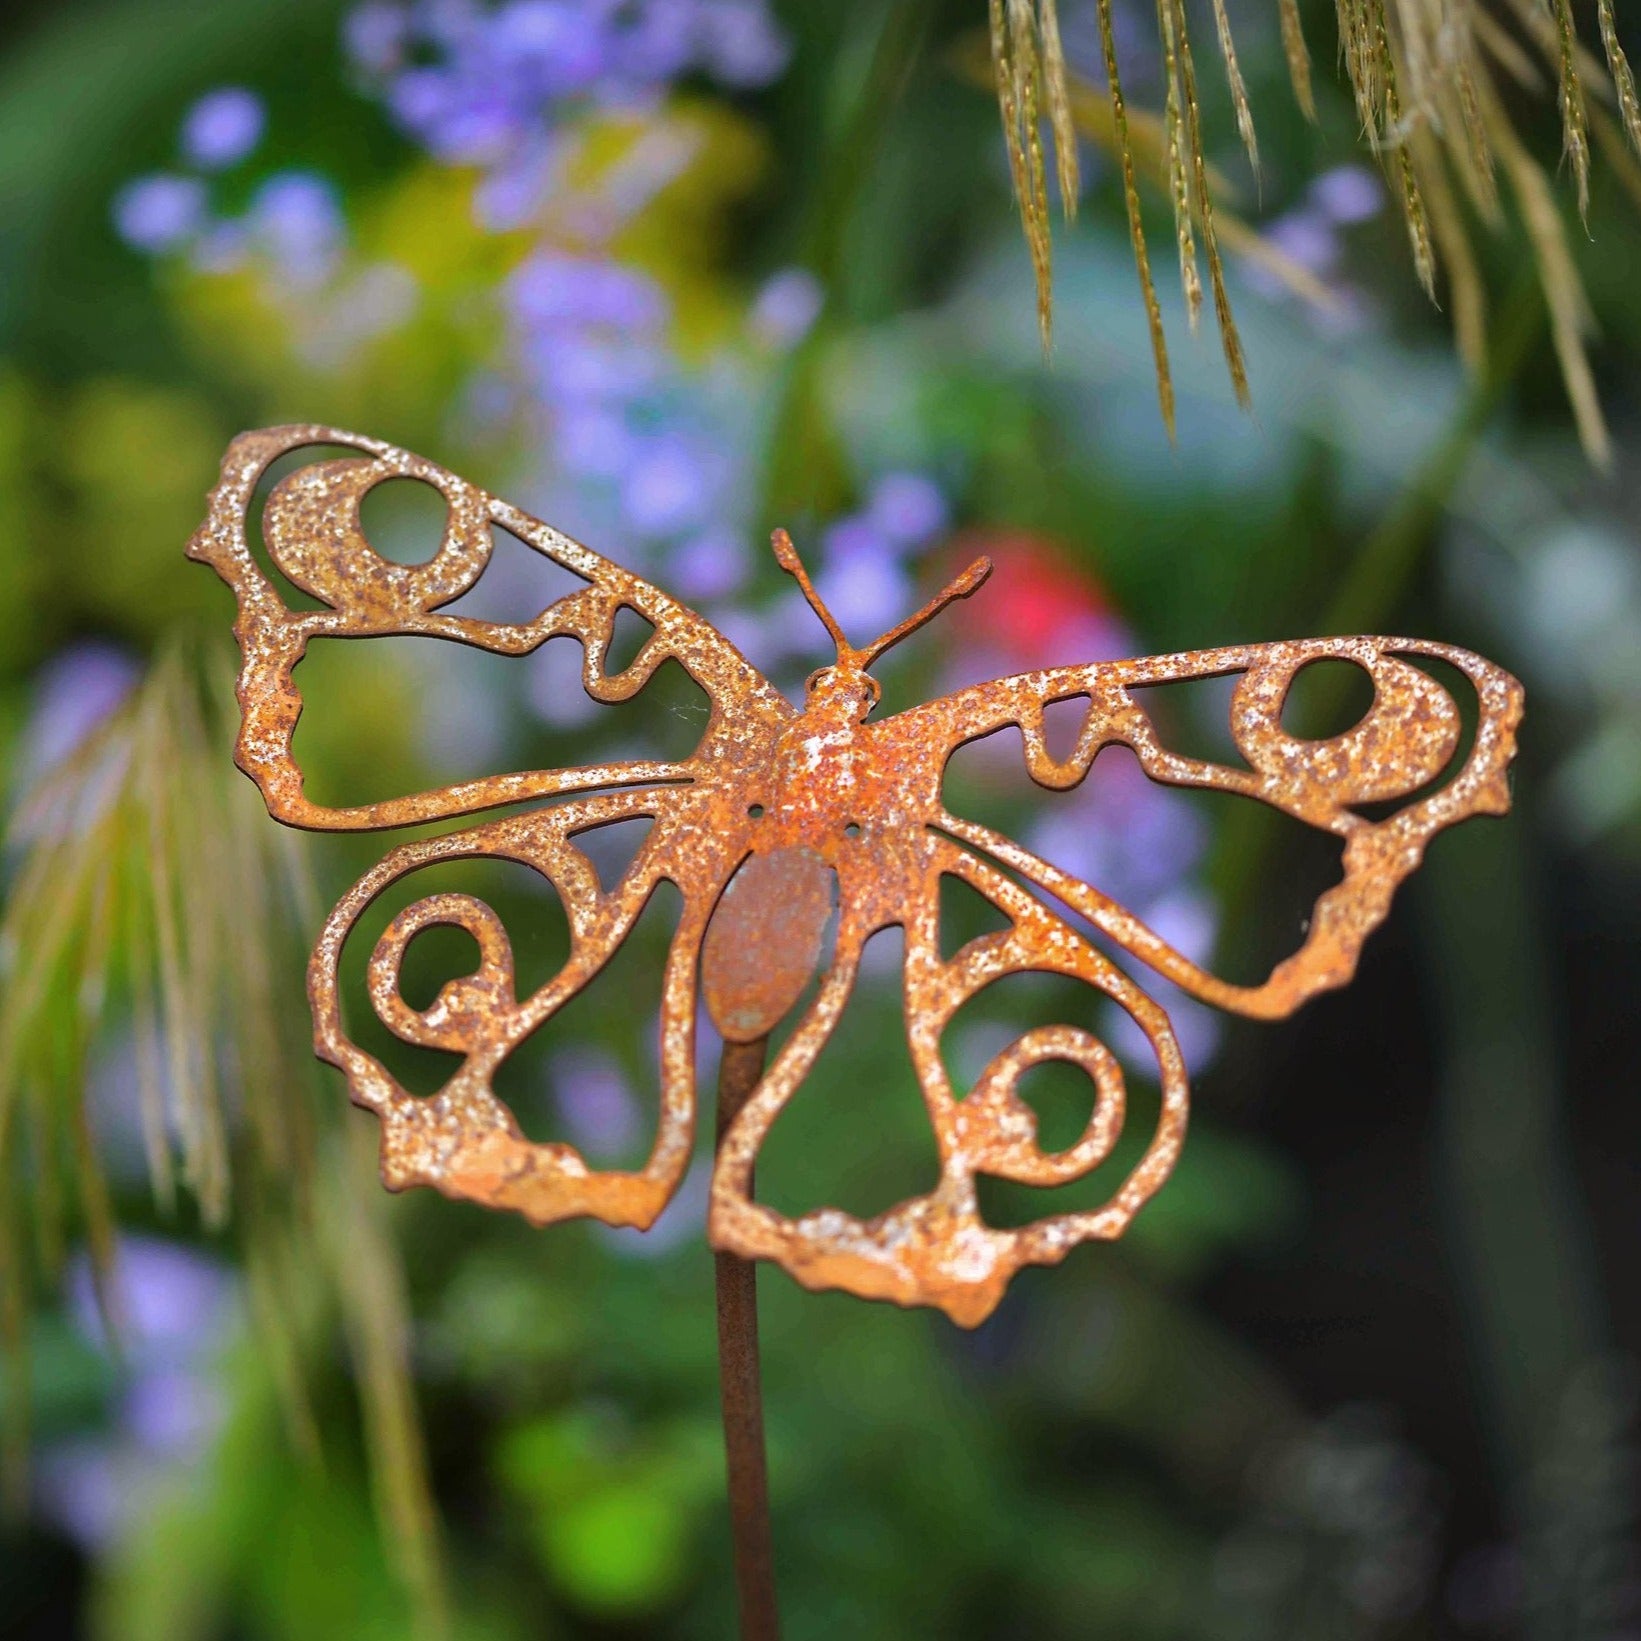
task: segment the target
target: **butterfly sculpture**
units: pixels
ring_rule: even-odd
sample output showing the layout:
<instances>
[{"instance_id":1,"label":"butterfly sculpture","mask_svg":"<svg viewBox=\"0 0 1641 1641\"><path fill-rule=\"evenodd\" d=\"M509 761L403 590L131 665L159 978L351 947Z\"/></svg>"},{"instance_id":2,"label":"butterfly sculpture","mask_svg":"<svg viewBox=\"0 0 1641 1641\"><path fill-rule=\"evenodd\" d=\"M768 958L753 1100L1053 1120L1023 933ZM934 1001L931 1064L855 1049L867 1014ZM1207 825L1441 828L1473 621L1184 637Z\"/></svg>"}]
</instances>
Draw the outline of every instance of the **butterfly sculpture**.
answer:
<instances>
[{"instance_id":1,"label":"butterfly sculpture","mask_svg":"<svg viewBox=\"0 0 1641 1641\"><path fill-rule=\"evenodd\" d=\"M1167 1177L1185 1138L1188 1074L1166 1013L1067 913L1199 1000L1271 1020L1352 977L1361 946L1438 830L1475 814L1504 814L1523 692L1510 674L1461 648L1390 637L1311 639L1034 671L969 688L879 720L872 662L953 600L974 594L991 567L980 560L922 609L864 648L851 644L823 605L784 532L774 546L834 642L836 659L811 674L798 710L715 627L646 581L437 465L368 437L308 424L247 433L234 440L189 555L213 567L238 598L240 728L235 757L280 822L327 831L405 827L543 799L537 806L391 849L341 900L323 927L307 973L318 1055L344 1071L352 1100L381 1119L381 1177L392 1190L422 1184L545 1224L577 1215L648 1228L677 1189L692 1153L698 992L726 1044L760 1044L787 1024L771 1062L721 1139L711 1188L709 1235L715 1249L777 1261L806 1286L937 1307L964 1326L983 1321L1021 1265L1055 1263L1086 1239L1116 1237ZM1056 792L1078 785L1103 747L1127 745L1153 780L1252 797L1343 840L1343 878L1318 900L1301 947L1258 985L1231 985L1196 965L1106 894L943 805L942 771L957 747L1011 725L1020 732L1028 774ZM711 701L710 719L691 757L505 774L347 808L311 802L292 745L303 700L292 675L312 639L428 635L521 656L559 635L580 640L586 693L601 704L631 700L667 660L679 661ZM904 930L904 1027L941 1160L938 1186L867 1221L830 1208L792 1219L755 1200L750 1184L759 1147L838 1023L869 936L891 925ZM491 1087L497 1068L607 964L663 879L683 897L662 980L659 1131L642 1169L596 1170L568 1143L531 1143ZM1160 1083L1160 1118L1144 1152L1105 1206L1001 1230L977 1208L976 1175L1047 1187L1083 1177L1112 1154L1125 1116L1125 1077L1111 1051L1082 1025L1032 1028L995 1056L966 1094L953 1088L939 1046L957 1011L999 978L1021 971L1074 978L1126 1010L1150 1044ZM548 879L567 909L571 954L552 981L519 997L509 937L492 909L468 894L432 893L395 916L368 959L368 990L377 1015L398 1038L463 1056L438 1094L413 1096L342 1028L338 960L354 922L389 885L431 863L488 856L523 863ZM493 551L492 525L502 528L585 583L519 625L446 611L481 578ZM1229 724L1242 768L1171 753L1133 691L1144 685L1234 675ZM390 563L368 545L359 509L368 490L394 477L422 481L447 504L442 544L426 564ZM1357 664L1372 679L1373 704L1353 728L1325 740L1302 739L1282 726L1283 704L1300 669L1330 657ZM1082 1068L1097 1093L1085 1132L1068 1149L1046 1154L1017 1085L1028 1068L1052 1059ZM481 952L477 968L418 1010L399 993L399 968L409 941L433 924L468 930ZM251 552L246 519L259 483L277 458L314 445L331 448L272 485L261 518L267 558L318 606L292 608ZM949 875L977 890L1007 922L948 953L941 934L941 879ZM593 829L638 817L653 823L624 877L606 890L582 845ZM1461 762L1461 712L1421 659L1455 667L1475 690L1478 727ZM606 670L616 616L627 608L653 629L627 666ZM1083 703L1080 731L1068 756L1049 751L1044 712L1062 700Z\"/></svg>"}]
</instances>

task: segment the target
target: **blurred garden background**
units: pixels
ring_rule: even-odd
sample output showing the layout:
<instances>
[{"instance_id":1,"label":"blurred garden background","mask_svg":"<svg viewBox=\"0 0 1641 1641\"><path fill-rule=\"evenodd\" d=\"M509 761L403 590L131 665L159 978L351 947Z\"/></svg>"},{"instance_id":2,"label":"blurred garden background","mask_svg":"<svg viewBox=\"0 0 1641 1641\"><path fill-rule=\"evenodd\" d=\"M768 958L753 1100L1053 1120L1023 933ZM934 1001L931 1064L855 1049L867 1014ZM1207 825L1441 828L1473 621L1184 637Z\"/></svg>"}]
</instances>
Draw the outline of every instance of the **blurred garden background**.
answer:
<instances>
[{"instance_id":1,"label":"blurred garden background","mask_svg":"<svg viewBox=\"0 0 1641 1641\"><path fill-rule=\"evenodd\" d=\"M1275 1026L1221 1019L1166 991L1193 1070L1192 1133L1174 1178L1125 1239L1024 1274L980 1330L760 1277L775 1541L788 1635L1221 1641L1639 1637L1641 879L1640 174L1620 132L1635 97L1586 71L1587 229L1545 8L1453 0L1430 15L1482 41L1497 72L1483 99L1511 208L1437 184L1417 118L1379 160L1363 143L1331 6L1226 0L1261 165L1249 170L1209 6L1189 6L1205 147L1253 409L1238 409L1211 315L1189 334L1163 163L1170 60L1147 7L1111 13L1176 404L1170 441L1133 254L1095 0L1060 0L1080 134L1077 221L1054 220L1053 351L1046 359L978 0L215 0L13 0L0 19L0 748L8 822L0 1024L0 1323L7 1516L0 1537L0 1635L142 1641L356 1637L726 1637L734 1622L704 1201L711 1142L650 1234L525 1223L374 1184L375 1124L307 1054L304 956L327 908L386 842L282 833L232 766L231 596L181 551L236 430L320 420L399 442L491 487L699 607L786 688L825 660L824 638L764 546L788 526L847 631L864 642L985 549L993 582L882 665L887 704L1031 666L1315 634L1377 630L1465 643L1523 678L1529 703L1512 813L1438 838L1351 986ZM594 708L567 640L519 662L415 642L311 658L299 752L326 802L693 741L699 700ZM1288 952L1338 861L1326 838L1150 786L1119 761L1063 797L977 750L951 773L978 810L1240 979ZM875 1211L928 1183L933 1154L898 1020L895 953L875 946L868 984L759 1168L770 1201ZM614 1162L648 1149L662 929L648 914L627 954L508 1071L524 1127ZM453 875L493 900L527 967L552 963L563 915L526 884ZM1421 164L1438 304L1419 290L1399 139ZM438 521L383 494L383 551L425 557ZM951 1048L970 1075L1019 1028L994 1009ZM1567 13L1595 65L1634 30L1582 3ZM1224 695L1160 708L1180 742L1210 742ZM1088 1094L1044 1079L1042 1132L1077 1133ZM1310 42L1313 122L1289 82L1293 22ZM462 953L417 942L428 999Z\"/></svg>"}]
</instances>

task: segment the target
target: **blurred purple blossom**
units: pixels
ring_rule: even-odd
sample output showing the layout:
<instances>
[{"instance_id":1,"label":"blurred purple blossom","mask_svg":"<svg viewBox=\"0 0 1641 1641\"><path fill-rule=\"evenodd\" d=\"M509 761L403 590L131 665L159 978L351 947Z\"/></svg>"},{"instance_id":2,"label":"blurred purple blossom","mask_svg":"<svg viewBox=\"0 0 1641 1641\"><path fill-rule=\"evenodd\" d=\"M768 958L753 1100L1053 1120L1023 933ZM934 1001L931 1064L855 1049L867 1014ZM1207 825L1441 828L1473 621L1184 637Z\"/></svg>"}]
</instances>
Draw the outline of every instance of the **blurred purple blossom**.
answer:
<instances>
[{"instance_id":1,"label":"blurred purple blossom","mask_svg":"<svg viewBox=\"0 0 1641 1641\"><path fill-rule=\"evenodd\" d=\"M737 89L765 84L782 72L790 52L763 0L513 0L488 8L463 0L411 8L371 2L349 15L343 41L357 71L380 86L385 103L400 127L437 157L451 163L502 166L577 104L629 106L651 100L677 78L697 71Z\"/></svg>"},{"instance_id":2,"label":"blurred purple blossom","mask_svg":"<svg viewBox=\"0 0 1641 1641\"><path fill-rule=\"evenodd\" d=\"M185 1458L200 1454L220 1426L224 1410L221 1391L206 1375L184 1368L158 1368L136 1374L121 1403L121 1422L137 1446L156 1457Z\"/></svg>"},{"instance_id":3,"label":"blurred purple blossom","mask_svg":"<svg viewBox=\"0 0 1641 1641\"><path fill-rule=\"evenodd\" d=\"M709 73L727 86L755 88L770 83L783 72L790 58L790 46L773 21L763 0L698 0L696 11L699 59Z\"/></svg>"},{"instance_id":4,"label":"blurred purple blossom","mask_svg":"<svg viewBox=\"0 0 1641 1641\"><path fill-rule=\"evenodd\" d=\"M197 101L185 117L181 133L181 148L186 161L199 170L213 171L229 168L249 156L260 142L267 120L262 100L247 88L231 86L211 91Z\"/></svg>"},{"instance_id":5,"label":"blurred purple blossom","mask_svg":"<svg viewBox=\"0 0 1641 1641\"><path fill-rule=\"evenodd\" d=\"M890 546L883 534L867 516L858 513L845 516L828 525L822 533L821 544L825 558L830 562L847 562L891 557Z\"/></svg>"},{"instance_id":6,"label":"blurred purple blossom","mask_svg":"<svg viewBox=\"0 0 1641 1641\"><path fill-rule=\"evenodd\" d=\"M350 12L344 20L343 37L345 53L357 68L372 76L384 75L399 65L403 58L410 27L409 18L405 7L386 0L369 0Z\"/></svg>"},{"instance_id":7,"label":"blurred purple blossom","mask_svg":"<svg viewBox=\"0 0 1641 1641\"><path fill-rule=\"evenodd\" d=\"M573 407L560 414L556 426L556 454L563 469L574 476L595 479L617 479L632 466L637 440L629 430L626 418L620 410L593 404Z\"/></svg>"},{"instance_id":8,"label":"blurred purple blossom","mask_svg":"<svg viewBox=\"0 0 1641 1641\"><path fill-rule=\"evenodd\" d=\"M728 459L720 452L677 433L665 433L639 447L621 492L624 516L635 528L647 535L672 535L701 528L709 521Z\"/></svg>"},{"instance_id":9,"label":"blurred purple blossom","mask_svg":"<svg viewBox=\"0 0 1641 1641\"><path fill-rule=\"evenodd\" d=\"M1268 242L1301 267L1318 276L1325 276L1333 271L1342 249L1334 223L1320 212L1301 210L1284 215L1271 225L1265 236Z\"/></svg>"},{"instance_id":10,"label":"blurred purple blossom","mask_svg":"<svg viewBox=\"0 0 1641 1641\"><path fill-rule=\"evenodd\" d=\"M945 496L936 482L925 474L912 472L894 472L883 475L874 485L868 503L866 516L891 542L904 547L922 547L945 529L949 521L949 508Z\"/></svg>"},{"instance_id":11,"label":"blurred purple blossom","mask_svg":"<svg viewBox=\"0 0 1641 1641\"><path fill-rule=\"evenodd\" d=\"M148 1489L175 1465L194 1461L220 1428L224 1401L210 1364L219 1351L232 1311L234 1279L226 1268L181 1243L127 1236L118 1243L111 1279L110 1304L118 1334L121 1379L115 1427L106 1437L60 1442L41 1457L40 1502L44 1511L89 1551L105 1548L142 1514ZM110 1346L96 1299L89 1259L82 1255L70 1268L67 1285L70 1314L87 1338L106 1350Z\"/></svg>"},{"instance_id":12,"label":"blurred purple blossom","mask_svg":"<svg viewBox=\"0 0 1641 1641\"><path fill-rule=\"evenodd\" d=\"M1217 1012L1194 999L1168 981L1146 973L1143 980L1144 991L1166 1012L1185 1063L1193 1073L1202 1071L1214 1060L1223 1034L1223 1023ZM1103 1011L1099 1029L1112 1051L1128 1070L1139 1076L1155 1080L1158 1068L1157 1054L1148 1037L1132 1016L1113 1003Z\"/></svg>"},{"instance_id":13,"label":"blurred purple blossom","mask_svg":"<svg viewBox=\"0 0 1641 1641\"><path fill-rule=\"evenodd\" d=\"M684 542L672 553L668 567L670 590L683 599L708 601L731 597L743 587L751 570L751 555L744 537L733 529L710 525L706 530Z\"/></svg>"},{"instance_id":14,"label":"blurred purple blossom","mask_svg":"<svg viewBox=\"0 0 1641 1641\"><path fill-rule=\"evenodd\" d=\"M563 326L607 326L623 333L655 334L665 322L668 313L665 297L653 280L634 270L601 258L574 256L546 249L531 256L510 275L505 294L510 313L519 325L534 329Z\"/></svg>"},{"instance_id":15,"label":"blurred purple blossom","mask_svg":"<svg viewBox=\"0 0 1641 1641\"><path fill-rule=\"evenodd\" d=\"M855 551L832 555L815 578L817 589L840 626L853 642L865 643L894 624L914 607L915 591L908 575L893 556L881 551Z\"/></svg>"},{"instance_id":16,"label":"blurred purple blossom","mask_svg":"<svg viewBox=\"0 0 1641 1641\"><path fill-rule=\"evenodd\" d=\"M44 663L35 678L24 736L22 766L31 775L38 775L70 755L127 696L140 675L140 664L130 652L108 641L92 639L73 642Z\"/></svg>"},{"instance_id":17,"label":"blurred purple blossom","mask_svg":"<svg viewBox=\"0 0 1641 1641\"><path fill-rule=\"evenodd\" d=\"M556 1104L568 1138L584 1156L596 1162L622 1156L641 1140L642 1119L638 1102L620 1065L607 1052L588 1046L565 1048L556 1054L549 1070Z\"/></svg>"},{"instance_id":18,"label":"blurred purple blossom","mask_svg":"<svg viewBox=\"0 0 1641 1641\"><path fill-rule=\"evenodd\" d=\"M339 195L332 182L316 173L294 170L272 174L261 184L252 200L248 216L250 234L280 272L295 285L310 286L321 283L330 275L343 246L344 222Z\"/></svg>"},{"instance_id":19,"label":"blurred purple blossom","mask_svg":"<svg viewBox=\"0 0 1641 1641\"><path fill-rule=\"evenodd\" d=\"M1045 801L1022 842L1044 859L1110 895L1137 912L1156 895L1188 876L1200 864L1206 845L1206 826L1188 799L1148 780L1131 751L1113 746L1100 756L1086 781L1070 795ZM1011 767L1018 754L1018 741L1011 750Z\"/></svg>"},{"instance_id":20,"label":"blurred purple blossom","mask_svg":"<svg viewBox=\"0 0 1641 1641\"><path fill-rule=\"evenodd\" d=\"M171 1365L191 1362L217 1344L226 1315L234 1279L223 1266L185 1245L152 1237L128 1236L119 1241L112 1274L111 1301L121 1349L134 1364ZM107 1343L88 1258L81 1257L69 1272L68 1290L74 1318L87 1337L100 1344Z\"/></svg>"},{"instance_id":21,"label":"blurred purple blossom","mask_svg":"<svg viewBox=\"0 0 1641 1641\"><path fill-rule=\"evenodd\" d=\"M1335 223L1342 226L1355 225L1370 219L1379 213L1384 203L1384 187L1378 175L1369 167L1358 164L1347 164L1325 171L1312 182L1308 193L1312 204Z\"/></svg>"},{"instance_id":22,"label":"blurred purple blossom","mask_svg":"<svg viewBox=\"0 0 1641 1641\"><path fill-rule=\"evenodd\" d=\"M113 203L113 218L117 233L132 248L152 256L180 248L199 230L205 218L207 203L205 184L197 178L167 173L154 173L134 179L120 190Z\"/></svg>"},{"instance_id":23,"label":"blurred purple blossom","mask_svg":"<svg viewBox=\"0 0 1641 1641\"><path fill-rule=\"evenodd\" d=\"M767 280L755 297L749 317L750 330L754 338L768 346L779 349L795 346L811 329L824 304L825 291L819 280L807 270L794 267L781 270Z\"/></svg>"},{"instance_id":24,"label":"blurred purple blossom","mask_svg":"<svg viewBox=\"0 0 1641 1641\"><path fill-rule=\"evenodd\" d=\"M95 1554L113 1543L130 1515L133 1501L133 1471L140 1467L135 1455L120 1453L111 1443L92 1438L77 1438L50 1445L39 1458L37 1490L40 1511L86 1551Z\"/></svg>"}]
</instances>

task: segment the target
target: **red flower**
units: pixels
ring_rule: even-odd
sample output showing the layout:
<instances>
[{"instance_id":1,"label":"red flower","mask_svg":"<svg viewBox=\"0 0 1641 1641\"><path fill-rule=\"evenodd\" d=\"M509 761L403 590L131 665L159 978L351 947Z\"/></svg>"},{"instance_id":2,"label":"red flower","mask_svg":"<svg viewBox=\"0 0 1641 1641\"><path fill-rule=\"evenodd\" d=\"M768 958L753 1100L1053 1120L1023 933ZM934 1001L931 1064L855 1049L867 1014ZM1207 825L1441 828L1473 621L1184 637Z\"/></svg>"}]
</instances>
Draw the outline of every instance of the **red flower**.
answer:
<instances>
[{"instance_id":1,"label":"red flower","mask_svg":"<svg viewBox=\"0 0 1641 1641\"><path fill-rule=\"evenodd\" d=\"M1133 652L1130 638L1103 589L1089 573L1071 563L1053 540L1020 529L978 529L966 531L953 541L952 563L963 566L984 552L994 561L994 574L976 595L953 608L951 636L961 650L978 650L1007 662L1008 670L1083 663L1122 657Z\"/></svg>"}]
</instances>

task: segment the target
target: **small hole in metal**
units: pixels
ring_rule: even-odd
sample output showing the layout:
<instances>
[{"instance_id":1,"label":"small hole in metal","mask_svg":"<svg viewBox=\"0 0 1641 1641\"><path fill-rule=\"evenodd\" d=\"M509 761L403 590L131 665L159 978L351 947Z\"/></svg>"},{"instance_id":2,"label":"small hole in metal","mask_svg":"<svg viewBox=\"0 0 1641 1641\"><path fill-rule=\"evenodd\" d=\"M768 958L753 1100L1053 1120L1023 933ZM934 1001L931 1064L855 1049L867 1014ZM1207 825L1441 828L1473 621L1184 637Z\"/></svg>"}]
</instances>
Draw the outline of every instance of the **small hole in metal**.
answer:
<instances>
[{"instance_id":1,"label":"small hole in metal","mask_svg":"<svg viewBox=\"0 0 1641 1641\"><path fill-rule=\"evenodd\" d=\"M765 812L763 804L753 803L748 806L747 813L749 817L754 819L761 818Z\"/></svg>"},{"instance_id":2,"label":"small hole in metal","mask_svg":"<svg viewBox=\"0 0 1641 1641\"><path fill-rule=\"evenodd\" d=\"M858 823L851 822L847 824L844 829L845 835L851 837L855 837L860 834L861 828Z\"/></svg>"}]
</instances>

